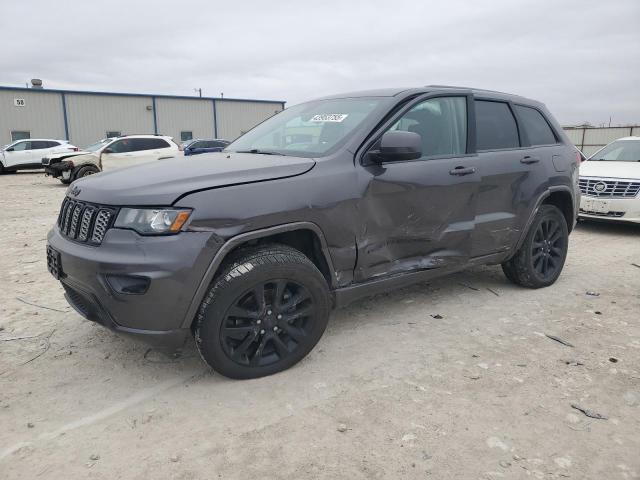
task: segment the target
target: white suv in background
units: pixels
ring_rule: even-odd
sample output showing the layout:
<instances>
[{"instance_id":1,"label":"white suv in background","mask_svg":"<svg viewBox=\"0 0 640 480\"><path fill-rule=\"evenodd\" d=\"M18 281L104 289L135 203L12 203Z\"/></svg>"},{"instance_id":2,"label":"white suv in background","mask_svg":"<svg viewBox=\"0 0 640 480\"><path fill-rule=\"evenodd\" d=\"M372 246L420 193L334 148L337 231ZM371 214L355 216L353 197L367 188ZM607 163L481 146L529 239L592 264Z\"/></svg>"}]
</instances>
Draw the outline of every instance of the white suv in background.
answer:
<instances>
[{"instance_id":1,"label":"white suv in background","mask_svg":"<svg viewBox=\"0 0 640 480\"><path fill-rule=\"evenodd\" d=\"M122 137L107 138L88 146L81 151L45 156L41 161L47 175L59 178L61 182L67 184L76 179L102 171L107 171L131 166L158 160L182 156L178 146L170 136L150 135L127 135Z\"/></svg>"},{"instance_id":2,"label":"white suv in background","mask_svg":"<svg viewBox=\"0 0 640 480\"><path fill-rule=\"evenodd\" d=\"M579 214L581 218L594 218L627 222L640 223L640 137L634 136L619 139L611 143L594 154L580 166L580 187L582 195Z\"/></svg>"},{"instance_id":3,"label":"white suv in background","mask_svg":"<svg viewBox=\"0 0 640 480\"><path fill-rule=\"evenodd\" d=\"M16 171L22 169L42 168L41 160L43 156L61 153L72 153L80 149L65 140L45 139L25 139L23 140L18 140L0 149L0 173L7 171Z\"/></svg>"}]
</instances>

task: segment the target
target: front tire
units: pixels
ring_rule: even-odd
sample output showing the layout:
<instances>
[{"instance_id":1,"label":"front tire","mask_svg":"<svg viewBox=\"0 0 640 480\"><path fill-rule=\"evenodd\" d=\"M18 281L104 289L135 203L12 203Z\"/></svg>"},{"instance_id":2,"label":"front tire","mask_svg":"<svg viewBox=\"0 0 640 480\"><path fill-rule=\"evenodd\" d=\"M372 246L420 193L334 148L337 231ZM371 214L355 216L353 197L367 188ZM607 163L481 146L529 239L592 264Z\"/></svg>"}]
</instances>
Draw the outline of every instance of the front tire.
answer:
<instances>
[{"instance_id":1,"label":"front tire","mask_svg":"<svg viewBox=\"0 0 640 480\"><path fill-rule=\"evenodd\" d=\"M326 327L330 311L329 289L325 278L313 263L298 250L282 245L271 245L239 251L215 279L200 307L194 330L197 347L203 359L215 370L225 376L237 379L256 378L273 374L291 367L307 355L320 339Z\"/></svg>"},{"instance_id":2,"label":"front tire","mask_svg":"<svg viewBox=\"0 0 640 480\"><path fill-rule=\"evenodd\" d=\"M99 169L96 167L89 165L87 165L79 168L72 177L74 178L74 180L88 176L97 173L99 173Z\"/></svg>"},{"instance_id":3,"label":"front tire","mask_svg":"<svg viewBox=\"0 0 640 480\"><path fill-rule=\"evenodd\" d=\"M503 271L508 279L514 283L529 288L539 288L548 286L554 283L559 276L565 263L568 247L568 229L566 219L562 213L555 205L544 205L540 207L521 247L511 259L502 264Z\"/></svg>"}]
</instances>

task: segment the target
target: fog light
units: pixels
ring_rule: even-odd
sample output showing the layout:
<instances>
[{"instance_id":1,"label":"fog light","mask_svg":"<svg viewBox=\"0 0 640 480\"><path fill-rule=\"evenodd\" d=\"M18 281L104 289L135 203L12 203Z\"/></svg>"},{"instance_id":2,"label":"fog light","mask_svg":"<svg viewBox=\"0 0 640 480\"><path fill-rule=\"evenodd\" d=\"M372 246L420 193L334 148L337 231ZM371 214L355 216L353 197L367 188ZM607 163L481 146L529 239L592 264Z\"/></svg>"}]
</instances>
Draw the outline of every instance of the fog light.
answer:
<instances>
[{"instance_id":1,"label":"fog light","mask_svg":"<svg viewBox=\"0 0 640 480\"><path fill-rule=\"evenodd\" d=\"M106 278L107 282L114 292L121 294L129 294L138 295L146 293L150 285L150 281L149 277L121 275L107 275Z\"/></svg>"}]
</instances>

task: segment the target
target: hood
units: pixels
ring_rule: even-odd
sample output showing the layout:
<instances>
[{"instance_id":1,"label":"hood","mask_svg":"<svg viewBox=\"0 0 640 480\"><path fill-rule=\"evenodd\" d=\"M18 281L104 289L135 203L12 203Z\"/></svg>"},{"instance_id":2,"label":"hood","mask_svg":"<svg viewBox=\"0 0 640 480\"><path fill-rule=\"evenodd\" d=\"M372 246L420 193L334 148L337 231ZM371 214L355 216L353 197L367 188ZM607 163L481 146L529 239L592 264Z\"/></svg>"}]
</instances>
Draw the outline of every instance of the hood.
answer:
<instances>
[{"instance_id":1,"label":"hood","mask_svg":"<svg viewBox=\"0 0 640 480\"><path fill-rule=\"evenodd\" d=\"M193 192L240 184L259 182L291 177L303 174L312 169L315 164L314 159L284 156L238 153L223 153L219 152L187 157L182 157L160 160L131 167L92 175L73 182L68 192L80 190L75 198L90 202L118 206L143 206L147 205L160 206L171 205L180 197Z\"/></svg>"},{"instance_id":2,"label":"hood","mask_svg":"<svg viewBox=\"0 0 640 480\"><path fill-rule=\"evenodd\" d=\"M628 179L640 179L640 162L608 161L587 160L580 165L580 175L588 177L602 177Z\"/></svg>"},{"instance_id":3,"label":"hood","mask_svg":"<svg viewBox=\"0 0 640 480\"><path fill-rule=\"evenodd\" d=\"M51 160L65 159L70 157L85 156L91 156L95 160L96 156L94 153L86 151L71 151L73 152L68 152L52 153L42 157Z\"/></svg>"}]
</instances>

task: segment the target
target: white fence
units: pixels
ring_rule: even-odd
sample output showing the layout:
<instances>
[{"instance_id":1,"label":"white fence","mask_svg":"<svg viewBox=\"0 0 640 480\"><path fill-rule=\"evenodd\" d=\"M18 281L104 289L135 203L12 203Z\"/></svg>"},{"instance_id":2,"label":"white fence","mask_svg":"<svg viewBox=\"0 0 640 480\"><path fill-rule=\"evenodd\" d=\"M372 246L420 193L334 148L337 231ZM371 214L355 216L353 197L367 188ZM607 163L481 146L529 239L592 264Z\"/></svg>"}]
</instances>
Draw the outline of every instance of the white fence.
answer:
<instances>
[{"instance_id":1,"label":"white fence","mask_svg":"<svg viewBox=\"0 0 640 480\"><path fill-rule=\"evenodd\" d=\"M636 125L635 126L615 127L564 127L565 132L574 145L582 151L585 156L589 157L594 153L604 146L619 138L630 136L640 136L640 126Z\"/></svg>"}]
</instances>

